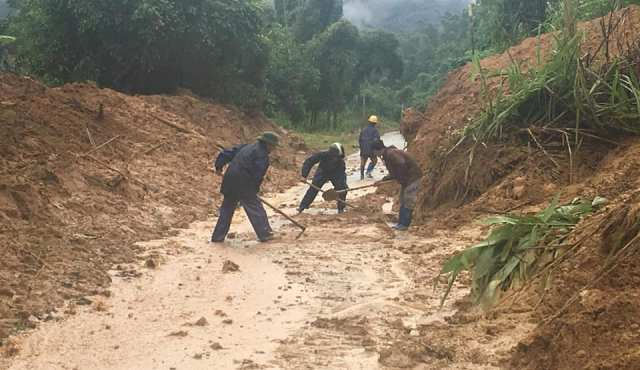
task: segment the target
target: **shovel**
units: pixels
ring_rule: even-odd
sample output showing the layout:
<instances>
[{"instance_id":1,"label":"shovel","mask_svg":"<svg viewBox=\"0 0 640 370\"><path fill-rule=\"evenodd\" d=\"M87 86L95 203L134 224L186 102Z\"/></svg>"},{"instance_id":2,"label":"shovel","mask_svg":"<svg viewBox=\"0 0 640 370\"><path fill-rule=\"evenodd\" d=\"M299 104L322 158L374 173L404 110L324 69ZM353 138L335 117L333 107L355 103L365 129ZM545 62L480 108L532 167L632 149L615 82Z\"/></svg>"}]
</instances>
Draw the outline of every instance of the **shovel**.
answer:
<instances>
[{"instance_id":1,"label":"shovel","mask_svg":"<svg viewBox=\"0 0 640 370\"><path fill-rule=\"evenodd\" d=\"M301 229L301 231L295 239L299 239L304 233L306 230L306 226L302 225L289 216L285 213L268 202L262 198L258 196L258 199L264 204L270 208L277 213L281 215L296 226Z\"/></svg>"},{"instance_id":2,"label":"shovel","mask_svg":"<svg viewBox=\"0 0 640 370\"><path fill-rule=\"evenodd\" d=\"M322 189L316 186L312 183L306 180L302 180L300 181L308 185L314 189L322 193L322 196L325 201L337 201L351 208L358 209L358 207L356 207L339 198L339 192L334 189L332 189L325 191Z\"/></svg>"},{"instance_id":3,"label":"shovel","mask_svg":"<svg viewBox=\"0 0 640 370\"><path fill-rule=\"evenodd\" d=\"M388 181L383 181L363 186L347 189L343 190L339 190L331 189L327 191L323 192L323 199L326 201L331 201L338 200L340 194L349 191L359 190L363 189L377 186L393 182L390 180Z\"/></svg>"}]
</instances>

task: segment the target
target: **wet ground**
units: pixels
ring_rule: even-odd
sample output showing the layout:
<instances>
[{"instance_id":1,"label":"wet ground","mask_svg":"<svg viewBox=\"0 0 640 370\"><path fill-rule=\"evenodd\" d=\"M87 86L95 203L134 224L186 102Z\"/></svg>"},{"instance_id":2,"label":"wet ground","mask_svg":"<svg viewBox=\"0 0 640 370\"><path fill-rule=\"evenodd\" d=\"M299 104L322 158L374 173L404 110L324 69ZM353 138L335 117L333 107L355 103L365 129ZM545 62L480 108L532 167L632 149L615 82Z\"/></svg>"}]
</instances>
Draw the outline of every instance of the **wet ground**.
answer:
<instances>
[{"instance_id":1,"label":"wet ground","mask_svg":"<svg viewBox=\"0 0 640 370\"><path fill-rule=\"evenodd\" d=\"M434 290L433 282L445 257L477 240L482 231L475 224L453 232L439 231L428 237L419 237L409 233L393 233L376 214L361 214L354 210L337 216L334 204L324 203L319 196L312 210L296 218L309 228L297 241L298 230L281 217L270 214L273 226L279 236L275 242L259 245L242 211L237 213L229 240L223 245L208 243L214 220L194 224L178 236L143 244L148 255L145 265L121 266L112 272L111 297L87 297L86 304L69 306L33 331L12 340L19 351L15 357L0 361L0 367L16 369L234 369L240 368L303 369L451 368L456 369L499 368L501 356L531 329L525 317L515 322L493 322L472 311L458 312L468 291L463 282L455 286L445 306L440 308L443 285ZM270 200L292 216L305 188L299 185L284 193L272 195ZM359 181L357 153L348 159L350 187L354 187L374 180ZM388 145L404 146L400 134L394 133L383 138ZM356 202L375 188L351 193L348 200ZM375 173L376 180L385 175L384 166L379 166ZM390 213L391 199L384 207Z\"/></svg>"}]
</instances>

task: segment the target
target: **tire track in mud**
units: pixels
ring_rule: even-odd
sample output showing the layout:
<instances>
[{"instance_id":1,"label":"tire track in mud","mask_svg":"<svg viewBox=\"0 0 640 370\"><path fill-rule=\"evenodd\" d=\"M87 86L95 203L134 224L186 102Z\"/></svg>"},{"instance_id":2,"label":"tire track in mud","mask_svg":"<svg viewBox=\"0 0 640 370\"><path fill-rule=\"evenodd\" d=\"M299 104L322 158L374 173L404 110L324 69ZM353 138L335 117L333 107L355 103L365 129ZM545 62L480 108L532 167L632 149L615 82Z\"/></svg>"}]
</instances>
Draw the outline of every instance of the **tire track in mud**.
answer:
<instances>
[{"instance_id":1,"label":"tire track in mud","mask_svg":"<svg viewBox=\"0 0 640 370\"><path fill-rule=\"evenodd\" d=\"M88 306L68 306L65 314L57 315L34 331L12 339L19 352L15 358L0 360L0 367L15 369L218 369L252 368L281 369L366 369L408 367L465 369L497 367L491 363L496 351L509 349L526 332L520 324L503 333L508 339L475 340L476 332L496 323L485 324L478 315L466 314L456 318L456 304L469 290L462 284L456 284L444 309L439 308L443 286L434 291L432 281L445 257L475 240L481 231L474 226L454 232L437 232L428 239L407 233L389 234L386 227L354 212L336 216L334 205L317 201L312 212L298 218L309 227L303 238L295 241L298 230L269 212L280 238L272 243L258 244L245 216L239 212L232 228L233 238L223 246L207 244L213 222L195 224L175 237L143 244L151 266L123 266L112 272L113 281L111 298L89 297ZM270 198L286 212L292 213L304 191L302 185ZM239 271L226 273L221 270L225 260L239 265ZM347 164L352 169L357 167L358 158L351 156ZM357 199L369 192L361 191L350 196Z\"/></svg>"}]
</instances>

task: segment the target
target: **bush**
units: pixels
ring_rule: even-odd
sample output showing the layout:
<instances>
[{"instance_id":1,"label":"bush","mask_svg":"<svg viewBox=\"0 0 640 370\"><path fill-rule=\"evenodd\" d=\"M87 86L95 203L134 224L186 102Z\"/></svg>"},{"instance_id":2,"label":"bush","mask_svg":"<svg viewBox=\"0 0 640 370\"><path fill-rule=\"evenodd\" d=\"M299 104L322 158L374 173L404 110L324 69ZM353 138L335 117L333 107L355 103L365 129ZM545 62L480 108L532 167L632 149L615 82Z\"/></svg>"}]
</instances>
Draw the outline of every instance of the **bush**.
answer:
<instances>
[{"instance_id":1,"label":"bush","mask_svg":"<svg viewBox=\"0 0 640 370\"><path fill-rule=\"evenodd\" d=\"M161 93L172 92L178 87L188 88L199 94L225 100L246 103L245 99L253 99L237 92L260 90L266 62L266 48L260 35L262 9L253 1L226 0L25 0L15 3L19 12L11 19L9 30L18 38L17 53L19 66L26 72L33 74L53 84L87 80L94 80L100 85L132 93Z\"/></svg>"}]
</instances>

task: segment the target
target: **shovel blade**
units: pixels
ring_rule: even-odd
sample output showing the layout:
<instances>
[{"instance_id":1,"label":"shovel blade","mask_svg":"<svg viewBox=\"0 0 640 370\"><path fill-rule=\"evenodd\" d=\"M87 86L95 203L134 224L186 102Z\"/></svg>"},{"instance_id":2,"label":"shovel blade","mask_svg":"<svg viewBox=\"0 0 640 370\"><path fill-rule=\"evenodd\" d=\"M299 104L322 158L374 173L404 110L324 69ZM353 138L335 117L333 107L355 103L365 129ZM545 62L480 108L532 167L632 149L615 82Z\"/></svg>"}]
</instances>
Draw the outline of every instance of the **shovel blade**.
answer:
<instances>
[{"instance_id":1,"label":"shovel blade","mask_svg":"<svg viewBox=\"0 0 640 370\"><path fill-rule=\"evenodd\" d=\"M338 200L339 196L339 195L335 189L331 189L326 191L322 194L323 199L326 201L334 201Z\"/></svg>"}]
</instances>

